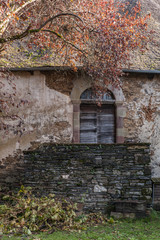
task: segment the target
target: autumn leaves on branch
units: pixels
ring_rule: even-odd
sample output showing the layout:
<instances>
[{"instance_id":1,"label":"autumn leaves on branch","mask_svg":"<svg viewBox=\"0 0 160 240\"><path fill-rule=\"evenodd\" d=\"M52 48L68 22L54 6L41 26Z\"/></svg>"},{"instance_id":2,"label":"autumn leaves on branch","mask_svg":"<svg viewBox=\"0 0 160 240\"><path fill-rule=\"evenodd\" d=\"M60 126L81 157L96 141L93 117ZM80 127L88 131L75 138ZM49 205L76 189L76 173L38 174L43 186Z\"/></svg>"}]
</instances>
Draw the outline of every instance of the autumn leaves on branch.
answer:
<instances>
[{"instance_id":1,"label":"autumn leaves on branch","mask_svg":"<svg viewBox=\"0 0 160 240\"><path fill-rule=\"evenodd\" d=\"M92 77L94 86L102 90L110 83L117 85L119 84L119 77L122 72L122 67L128 63L130 57L130 53L135 49L146 50L147 42L151 40L151 34L148 30L147 23L149 16L141 16L141 9L140 4L135 5L129 12L128 9L129 4L126 0L125 4L114 0L95 0L91 1L85 0L30 0L2 0L0 7L0 46L1 56L6 51L8 46L14 41L24 41L27 50L31 52L34 45L41 49L45 49L45 58L50 58L51 55L59 56L63 65L69 65L76 69L77 64L83 66L88 73Z\"/></svg>"}]
</instances>

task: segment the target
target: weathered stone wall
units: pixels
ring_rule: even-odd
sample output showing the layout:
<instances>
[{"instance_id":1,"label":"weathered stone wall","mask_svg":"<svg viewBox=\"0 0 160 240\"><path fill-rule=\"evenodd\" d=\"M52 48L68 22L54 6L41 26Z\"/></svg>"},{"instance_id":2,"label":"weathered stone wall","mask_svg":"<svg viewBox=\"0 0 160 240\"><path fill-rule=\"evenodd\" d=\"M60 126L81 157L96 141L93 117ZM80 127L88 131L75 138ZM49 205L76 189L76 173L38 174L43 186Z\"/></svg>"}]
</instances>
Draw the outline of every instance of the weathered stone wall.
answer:
<instances>
[{"instance_id":1,"label":"weathered stone wall","mask_svg":"<svg viewBox=\"0 0 160 240\"><path fill-rule=\"evenodd\" d=\"M151 161L152 169L152 177L160 177L160 77L159 75L131 74L125 78L124 77L123 83L123 87L122 87L125 98L124 104L123 104L126 109L126 115L124 118L124 134L126 142L146 142L151 143L151 155L152 163Z\"/></svg>"},{"instance_id":2,"label":"weathered stone wall","mask_svg":"<svg viewBox=\"0 0 160 240\"><path fill-rule=\"evenodd\" d=\"M7 186L10 189L14 189L14 190L22 185L34 187L33 188L36 194L56 193L56 196L69 198L84 205L84 210L89 211L105 211L108 203L114 200L145 201L149 206L151 203L151 191L152 193L149 147L149 144L84 144L68 144L62 145L48 144L44 144L34 151L26 151L22 157L18 159L13 168L9 167L9 164L4 165L0 175L0 185L2 189Z\"/></svg>"},{"instance_id":3,"label":"weathered stone wall","mask_svg":"<svg viewBox=\"0 0 160 240\"><path fill-rule=\"evenodd\" d=\"M49 80L49 76L46 76L42 73L38 71L34 71L30 72L25 71L21 72L14 72L15 77L14 81L16 88L16 94L17 102L21 100L21 99L25 101L25 104L21 104L18 108L11 106L8 115L14 114L19 116L21 118L13 119L5 118L5 124L10 125L9 129L0 131L0 159L4 158L18 149L24 150L31 146L29 142L37 140L39 139L40 142L51 140L54 142L71 142L72 138L72 115L73 109L72 104L70 98L66 94L66 89L63 92L63 87L61 83L61 92L56 91L55 89L48 84ZM59 75L52 75L52 83L59 86L60 77ZM64 88L68 88L66 86L65 78L63 79L64 83ZM4 84L5 83L6 79L3 79Z\"/></svg>"}]
</instances>

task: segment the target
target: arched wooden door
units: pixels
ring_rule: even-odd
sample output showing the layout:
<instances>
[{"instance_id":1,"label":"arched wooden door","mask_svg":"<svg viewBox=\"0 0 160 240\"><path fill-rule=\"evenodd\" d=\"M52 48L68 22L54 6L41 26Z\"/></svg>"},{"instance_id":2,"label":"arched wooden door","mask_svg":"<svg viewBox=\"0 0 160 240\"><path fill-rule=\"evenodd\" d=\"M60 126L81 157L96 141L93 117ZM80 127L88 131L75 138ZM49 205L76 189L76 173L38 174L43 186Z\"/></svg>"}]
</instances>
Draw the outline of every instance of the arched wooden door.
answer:
<instances>
[{"instance_id":1,"label":"arched wooden door","mask_svg":"<svg viewBox=\"0 0 160 240\"><path fill-rule=\"evenodd\" d=\"M81 95L80 116L80 142L83 143L114 143L115 141L115 109L114 98L111 92L108 91L103 97L102 101L101 102L101 106L99 106L95 103L95 99L96 97L89 88Z\"/></svg>"}]
</instances>

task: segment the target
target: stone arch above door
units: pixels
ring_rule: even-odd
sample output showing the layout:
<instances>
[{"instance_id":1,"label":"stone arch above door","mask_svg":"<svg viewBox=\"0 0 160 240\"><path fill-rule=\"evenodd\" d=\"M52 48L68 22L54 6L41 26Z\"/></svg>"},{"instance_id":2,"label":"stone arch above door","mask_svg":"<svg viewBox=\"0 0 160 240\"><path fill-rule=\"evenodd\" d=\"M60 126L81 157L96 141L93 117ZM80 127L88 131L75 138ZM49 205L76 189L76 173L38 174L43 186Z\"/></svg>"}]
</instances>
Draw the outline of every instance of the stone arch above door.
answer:
<instances>
[{"instance_id":1,"label":"stone arch above door","mask_svg":"<svg viewBox=\"0 0 160 240\"><path fill-rule=\"evenodd\" d=\"M80 97L83 92L87 89L91 88L91 79L88 77L84 77L84 76L80 78L78 78L76 79L71 93L71 100L73 104L73 143L80 143L80 107L81 101ZM124 135L123 118L125 117L126 111L124 107L123 108L124 96L121 88L117 88L111 85L109 85L108 88L108 90L112 92L115 98L115 106L116 126L116 138L115 142L118 143L123 143L124 141Z\"/></svg>"}]
</instances>

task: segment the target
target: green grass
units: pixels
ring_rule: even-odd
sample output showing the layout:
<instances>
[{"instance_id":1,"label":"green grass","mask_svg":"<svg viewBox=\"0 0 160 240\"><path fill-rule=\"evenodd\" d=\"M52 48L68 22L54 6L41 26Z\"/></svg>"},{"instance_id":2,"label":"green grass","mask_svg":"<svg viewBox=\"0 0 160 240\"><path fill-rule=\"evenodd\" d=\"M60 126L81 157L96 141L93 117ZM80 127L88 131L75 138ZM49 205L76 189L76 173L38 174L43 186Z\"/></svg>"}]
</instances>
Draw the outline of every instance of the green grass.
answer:
<instances>
[{"instance_id":1,"label":"green grass","mask_svg":"<svg viewBox=\"0 0 160 240\"><path fill-rule=\"evenodd\" d=\"M51 234L46 233L42 233L37 235L25 236L26 235L20 236L4 236L3 235L2 240L34 240L69 240L160 240L160 216L156 215L152 216L153 217L146 219L136 220L128 221L130 220L117 221L113 224L109 224L109 223L105 226L96 226L80 232L71 232L73 233L63 231L61 232L55 232Z\"/></svg>"}]
</instances>

